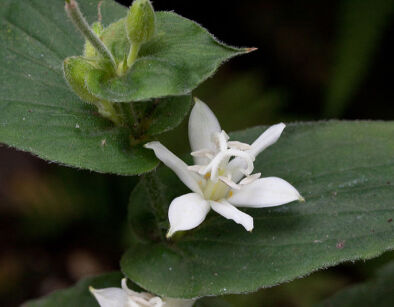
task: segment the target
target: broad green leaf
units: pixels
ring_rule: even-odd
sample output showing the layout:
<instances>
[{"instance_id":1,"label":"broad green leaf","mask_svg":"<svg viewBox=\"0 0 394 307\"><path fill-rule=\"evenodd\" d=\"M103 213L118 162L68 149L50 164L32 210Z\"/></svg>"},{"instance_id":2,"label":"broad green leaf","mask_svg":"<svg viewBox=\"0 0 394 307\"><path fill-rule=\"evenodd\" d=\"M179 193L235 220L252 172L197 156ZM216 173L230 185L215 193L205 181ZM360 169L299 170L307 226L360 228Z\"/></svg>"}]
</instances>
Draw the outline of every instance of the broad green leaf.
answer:
<instances>
[{"instance_id":1,"label":"broad green leaf","mask_svg":"<svg viewBox=\"0 0 394 307\"><path fill-rule=\"evenodd\" d=\"M377 276L371 280L351 287L341 291L332 297L315 306L318 307L329 307L333 306L338 307L351 307L355 306L360 307L369 307L373 306L380 307L390 307L394 306L394 262L392 262L379 269Z\"/></svg>"},{"instance_id":2,"label":"broad green leaf","mask_svg":"<svg viewBox=\"0 0 394 307\"><path fill-rule=\"evenodd\" d=\"M65 83L62 68L63 60L68 56L82 52L84 42L65 15L64 8L64 1L58 0L49 2L37 0L2 0L0 7L0 142L24 151L28 151L44 159L72 166L96 171L130 175L146 172L157 166L158 161L150 151L138 146L131 147L129 138L130 132L127 128L117 128L109 121L98 115L96 108L81 101ZM147 116L143 123L144 134L150 136L160 134L177 126L188 112L191 104L190 95L147 102L143 109ZM104 1L102 7L103 21L105 25L123 16L124 8L111 1ZM90 23L97 19L97 0L89 0L79 3Z\"/></svg>"},{"instance_id":3,"label":"broad green leaf","mask_svg":"<svg viewBox=\"0 0 394 307\"><path fill-rule=\"evenodd\" d=\"M174 96L187 94L215 72L219 65L230 58L254 50L246 48L241 49L228 46L218 41L206 30L196 23L171 12L156 12L156 35L148 42L143 44L139 53L139 57L127 74L122 77L109 76L106 71L98 69L91 71L86 78L86 84L89 91L94 95L102 99L116 102L137 101L166 96ZM121 62L128 53L130 48L125 29L125 20L121 19L104 30L102 40L112 52L117 63Z\"/></svg>"},{"instance_id":4,"label":"broad green leaf","mask_svg":"<svg viewBox=\"0 0 394 307\"><path fill-rule=\"evenodd\" d=\"M255 227L252 233L248 233L239 225L211 212L206 220L195 230L186 232L174 241L151 241L147 243L136 243L126 252L121 261L121 268L124 274L144 288L161 295L187 298L201 296L254 291L262 287L269 287L345 261L372 258L394 247L394 223L390 222L394 214L394 191L393 187L394 161L394 122L344 121L290 124L278 142L259 155L255 162L255 170L262 173L262 177L275 176L285 179L295 186L307 200L303 203L297 202L277 207L257 209L241 209L254 217ZM182 183L168 169L162 168L157 172L158 187L153 198L143 181L131 195L131 213L146 219L150 236L141 237L146 241L162 237L167 225L154 226L154 219L161 220L162 216L152 214L146 208L161 206L163 212L167 212L171 199L186 191ZM264 131L266 127L258 127L231 134L232 139L250 143ZM141 225L135 223L132 227L141 236Z\"/></svg>"},{"instance_id":5,"label":"broad green leaf","mask_svg":"<svg viewBox=\"0 0 394 307\"><path fill-rule=\"evenodd\" d=\"M370 67L375 51L380 45L382 36L387 27L390 23L391 17L394 11L394 0L348 0L340 2L339 11L338 40L333 61L333 69L331 79L327 91L327 99L325 109L326 115L338 117L342 115L349 103L361 84Z\"/></svg>"},{"instance_id":6,"label":"broad green leaf","mask_svg":"<svg viewBox=\"0 0 394 307\"><path fill-rule=\"evenodd\" d=\"M54 292L43 298L26 302L22 307L74 307L78 306L89 307L97 307L99 306L93 295L89 291L89 286L99 289L109 287L120 287L121 280L124 276L118 272L114 272L94 277L86 278L77 283L75 286L64 290L59 290Z\"/></svg>"}]
</instances>

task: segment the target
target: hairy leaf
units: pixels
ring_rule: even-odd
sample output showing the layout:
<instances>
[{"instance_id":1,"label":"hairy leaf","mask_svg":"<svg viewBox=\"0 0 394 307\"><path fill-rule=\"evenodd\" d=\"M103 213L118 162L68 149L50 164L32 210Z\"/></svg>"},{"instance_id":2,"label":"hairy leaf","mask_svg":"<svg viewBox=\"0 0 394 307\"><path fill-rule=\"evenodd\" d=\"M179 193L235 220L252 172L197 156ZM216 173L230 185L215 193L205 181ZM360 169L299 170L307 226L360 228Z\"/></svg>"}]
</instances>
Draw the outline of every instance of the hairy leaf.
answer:
<instances>
[{"instance_id":1,"label":"hairy leaf","mask_svg":"<svg viewBox=\"0 0 394 307\"><path fill-rule=\"evenodd\" d=\"M307 200L303 203L296 202L277 207L258 209L241 209L254 217L255 227L252 233L247 232L239 225L212 212L198 229L185 232L173 241L160 240L167 225L153 226L159 210L149 211L149 207L156 208L161 204L163 212L167 212L171 200L185 191L182 183L167 169L160 169L156 175L160 183L154 198L142 181L132 194L130 220L133 228L141 238L143 224L134 223L133 213L148 221L149 236L142 237L146 243L137 243L128 250L121 260L121 267L126 276L144 288L161 295L187 298L201 296L254 291L262 287L269 287L345 261L375 257L387 250L394 248L394 224L392 220L394 213L394 180L394 122L379 122L357 121L351 122L332 121L326 122L290 124L278 142L259 155L255 162L255 170L265 176L275 176L285 179L295 186ZM231 134L232 139L250 143L265 130L263 126Z\"/></svg>"},{"instance_id":2,"label":"hairy leaf","mask_svg":"<svg viewBox=\"0 0 394 307\"><path fill-rule=\"evenodd\" d=\"M219 65L230 58L254 50L249 48L240 49L227 46L217 40L206 30L196 23L171 12L157 12L156 17L157 26L156 33L153 39L143 45L139 53L139 57L127 74L122 77L109 77L104 70L97 69L90 72L86 79L86 84L90 92L97 97L111 101L137 101L166 96L182 95L187 94L215 72ZM117 63L121 62L128 53L130 46L127 38L123 19L108 27L101 36L103 40L115 56Z\"/></svg>"},{"instance_id":3,"label":"hairy leaf","mask_svg":"<svg viewBox=\"0 0 394 307\"><path fill-rule=\"evenodd\" d=\"M3 0L0 6L0 142L19 149L30 152L44 159L72 166L96 171L130 175L146 172L156 167L158 162L151 151L138 146L130 146L130 131L126 128L117 128L109 121L102 118L97 112L96 108L81 101L66 84L63 76L62 65L64 59L68 56L82 52L84 41L67 18L64 11L64 1L16 0ZM176 127L186 115L191 105L191 97L186 95L144 102L143 111L146 117L142 123L144 136L157 135ZM125 8L112 1L106 0L102 6L103 23L107 25L125 14ZM87 0L80 3L81 8L90 23L97 19L97 8L98 0Z\"/></svg>"}]
</instances>

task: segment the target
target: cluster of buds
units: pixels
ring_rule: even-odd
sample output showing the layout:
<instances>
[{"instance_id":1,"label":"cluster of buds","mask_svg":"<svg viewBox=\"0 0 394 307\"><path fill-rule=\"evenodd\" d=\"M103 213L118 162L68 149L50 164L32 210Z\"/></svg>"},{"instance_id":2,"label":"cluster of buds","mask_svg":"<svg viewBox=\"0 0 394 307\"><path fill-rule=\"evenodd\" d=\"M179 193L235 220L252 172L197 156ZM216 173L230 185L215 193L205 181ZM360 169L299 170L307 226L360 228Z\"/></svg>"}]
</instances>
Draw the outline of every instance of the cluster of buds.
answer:
<instances>
[{"instance_id":1,"label":"cluster of buds","mask_svg":"<svg viewBox=\"0 0 394 307\"><path fill-rule=\"evenodd\" d=\"M123 55L115 54L111 48L111 44L114 38L110 35L105 36L105 29L101 22L101 13L98 14L98 21L89 25L79 8L78 3L74 0L66 0L65 9L70 19L86 40L83 55L79 57L70 57L64 60L64 71L65 77L69 85L76 94L85 102L96 105L99 113L119 126L123 126L126 120L122 107L109 101L103 99L90 92L86 85L86 79L97 70L108 78L114 78L121 77L127 73L133 65L137 59L140 48L143 44L151 40L155 33L155 13L152 5L149 0L135 0L132 4L126 17L118 21L120 30L125 29L128 41L129 48Z\"/></svg>"}]
</instances>

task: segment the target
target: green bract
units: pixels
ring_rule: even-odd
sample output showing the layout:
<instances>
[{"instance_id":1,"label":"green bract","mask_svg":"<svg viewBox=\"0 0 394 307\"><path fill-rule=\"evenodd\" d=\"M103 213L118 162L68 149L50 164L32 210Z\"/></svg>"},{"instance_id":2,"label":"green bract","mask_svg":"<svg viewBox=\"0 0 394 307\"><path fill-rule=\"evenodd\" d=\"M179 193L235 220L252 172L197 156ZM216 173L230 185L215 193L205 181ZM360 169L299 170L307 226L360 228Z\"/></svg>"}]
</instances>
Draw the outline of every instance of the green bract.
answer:
<instances>
[{"instance_id":1,"label":"green bract","mask_svg":"<svg viewBox=\"0 0 394 307\"><path fill-rule=\"evenodd\" d=\"M394 122L329 122L295 124L287 126L278 142L261 153L255 160L255 170L261 172L263 176L277 176L295 185L306 200L303 204L296 202L278 207L243 210L254 217L255 227L252 233L246 232L242 227L211 212L206 221L194 230L186 232L168 242L163 238L168 227L166 216L169 204L173 199L188 190L168 168L161 168L153 178L141 182L131 194L129 211L131 226L135 233L142 241L131 247L121 260L121 268L124 274L144 288L159 295L188 298L201 296L248 292L278 284L345 261L372 258L394 247L394 224L389 222L394 212L392 202L394 195L392 176L394 172L393 158L394 154ZM264 130L263 126L231 134L232 138L249 144ZM166 283L161 279L166 275Z\"/></svg>"}]
</instances>

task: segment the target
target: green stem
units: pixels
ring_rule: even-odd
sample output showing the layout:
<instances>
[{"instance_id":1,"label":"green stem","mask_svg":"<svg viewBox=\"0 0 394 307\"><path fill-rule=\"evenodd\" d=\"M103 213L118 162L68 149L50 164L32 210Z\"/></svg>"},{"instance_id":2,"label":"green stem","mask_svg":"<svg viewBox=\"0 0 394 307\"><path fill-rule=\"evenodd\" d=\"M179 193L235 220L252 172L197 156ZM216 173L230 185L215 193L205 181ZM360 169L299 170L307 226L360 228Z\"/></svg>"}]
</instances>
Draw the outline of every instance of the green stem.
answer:
<instances>
[{"instance_id":1,"label":"green stem","mask_svg":"<svg viewBox=\"0 0 394 307\"><path fill-rule=\"evenodd\" d=\"M114 58L111 52L94 32L91 28L82 14L76 1L74 0L66 0L65 9L69 17L72 21L76 27L82 34L92 45L102 56L110 61L116 71L116 63Z\"/></svg>"},{"instance_id":2,"label":"green stem","mask_svg":"<svg viewBox=\"0 0 394 307\"><path fill-rule=\"evenodd\" d=\"M140 132L140 119L135 109L134 103L132 101L130 104L130 112L133 119L133 128L136 135L137 136L139 136Z\"/></svg>"},{"instance_id":3,"label":"green stem","mask_svg":"<svg viewBox=\"0 0 394 307\"><path fill-rule=\"evenodd\" d=\"M144 175L143 180L144 186L145 186L153 214L154 214L158 230L162 239L164 238L162 231L164 223L166 226L167 217L167 213L162 204L166 204L167 200L164 198L165 192L162 185L158 179L156 173L152 172Z\"/></svg>"},{"instance_id":4,"label":"green stem","mask_svg":"<svg viewBox=\"0 0 394 307\"><path fill-rule=\"evenodd\" d=\"M140 44L136 43L132 43L128 56L127 61L127 67L129 68L133 65L137 58L140 48Z\"/></svg>"},{"instance_id":5,"label":"green stem","mask_svg":"<svg viewBox=\"0 0 394 307\"><path fill-rule=\"evenodd\" d=\"M121 118L111 102L110 102L103 100L96 104L98 108L99 113L104 117L109 119L113 122L118 126L122 126L123 123L122 118Z\"/></svg>"},{"instance_id":6,"label":"green stem","mask_svg":"<svg viewBox=\"0 0 394 307\"><path fill-rule=\"evenodd\" d=\"M135 109L133 101L129 103L121 103L119 104L126 122L132 130L132 136L134 139L138 139L140 135L140 125L140 118L137 113Z\"/></svg>"}]
</instances>

